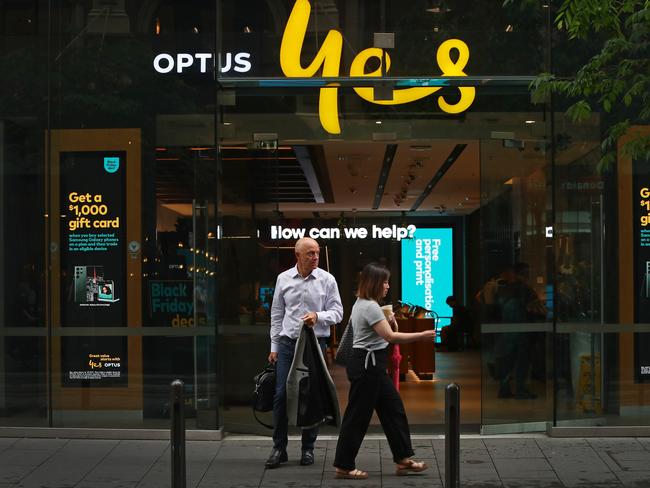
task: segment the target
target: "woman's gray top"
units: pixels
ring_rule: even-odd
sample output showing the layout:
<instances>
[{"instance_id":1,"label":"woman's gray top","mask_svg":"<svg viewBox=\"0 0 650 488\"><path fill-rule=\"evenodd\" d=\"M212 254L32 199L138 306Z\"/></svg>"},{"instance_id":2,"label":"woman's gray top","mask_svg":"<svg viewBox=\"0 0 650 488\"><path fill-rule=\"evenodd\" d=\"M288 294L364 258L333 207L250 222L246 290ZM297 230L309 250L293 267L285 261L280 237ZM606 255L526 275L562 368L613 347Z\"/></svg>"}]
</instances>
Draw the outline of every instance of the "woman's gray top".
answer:
<instances>
[{"instance_id":1,"label":"woman's gray top","mask_svg":"<svg viewBox=\"0 0 650 488\"><path fill-rule=\"evenodd\" d=\"M351 311L351 322L353 326L353 348L358 348L365 349L369 351L385 349L389 343L376 333L373 326L385 319L384 314L378 303L373 300L358 298Z\"/></svg>"}]
</instances>

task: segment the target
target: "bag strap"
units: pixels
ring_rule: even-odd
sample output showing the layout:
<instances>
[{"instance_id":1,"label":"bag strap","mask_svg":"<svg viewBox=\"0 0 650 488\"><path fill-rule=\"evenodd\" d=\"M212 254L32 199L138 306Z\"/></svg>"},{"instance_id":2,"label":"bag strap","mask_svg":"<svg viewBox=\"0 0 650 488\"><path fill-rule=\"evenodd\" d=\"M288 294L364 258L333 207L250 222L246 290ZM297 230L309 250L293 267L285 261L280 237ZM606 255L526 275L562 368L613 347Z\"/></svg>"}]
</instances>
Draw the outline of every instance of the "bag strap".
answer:
<instances>
[{"instance_id":1,"label":"bag strap","mask_svg":"<svg viewBox=\"0 0 650 488\"><path fill-rule=\"evenodd\" d=\"M259 423L263 426L270 429L274 429L274 426L266 423L259 419L257 415L257 411L253 408L253 413L254 417L258 423Z\"/></svg>"}]
</instances>

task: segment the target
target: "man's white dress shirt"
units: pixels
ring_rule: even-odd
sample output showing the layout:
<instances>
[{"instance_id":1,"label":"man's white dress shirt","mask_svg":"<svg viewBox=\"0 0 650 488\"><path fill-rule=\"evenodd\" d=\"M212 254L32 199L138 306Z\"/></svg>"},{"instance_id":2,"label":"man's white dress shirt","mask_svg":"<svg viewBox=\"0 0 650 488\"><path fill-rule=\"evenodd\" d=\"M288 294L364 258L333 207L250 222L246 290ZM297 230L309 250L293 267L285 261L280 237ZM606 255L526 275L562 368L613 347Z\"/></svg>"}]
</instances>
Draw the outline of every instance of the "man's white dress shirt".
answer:
<instances>
[{"instance_id":1,"label":"man's white dress shirt","mask_svg":"<svg viewBox=\"0 0 650 488\"><path fill-rule=\"evenodd\" d=\"M318 318L313 330L317 337L329 337L331 325L341 322L343 314L343 309L337 284L335 278L328 272L319 268L314 269L307 278L303 278L298 271L297 265L294 267L280 274L277 279L271 310L271 327L270 331L271 343L271 352L278 352L279 339L282 334L294 340L298 338L302 324L301 317L310 312L316 312Z\"/></svg>"}]
</instances>

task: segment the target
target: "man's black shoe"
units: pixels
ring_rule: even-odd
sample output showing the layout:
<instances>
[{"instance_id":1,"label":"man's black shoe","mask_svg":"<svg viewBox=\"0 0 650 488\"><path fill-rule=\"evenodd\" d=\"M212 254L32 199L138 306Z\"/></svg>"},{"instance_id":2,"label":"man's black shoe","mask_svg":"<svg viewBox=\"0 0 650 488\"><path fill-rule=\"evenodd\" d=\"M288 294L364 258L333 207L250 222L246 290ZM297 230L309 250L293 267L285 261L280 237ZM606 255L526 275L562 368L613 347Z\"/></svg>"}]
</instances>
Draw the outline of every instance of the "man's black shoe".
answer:
<instances>
[{"instance_id":1,"label":"man's black shoe","mask_svg":"<svg viewBox=\"0 0 650 488\"><path fill-rule=\"evenodd\" d=\"M265 463L265 468L270 469L278 467L281 463L289 461L286 450L282 450L274 448Z\"/></svg>"},{"instance_id":2,"label":"man's black shoe","mask_svg":"<svg viewBox=\"0 0 650 488\"><path fill-rule=\"evenodd\" d=\"M302 454L300 461L300 465L305 466L314 464L314 455L313 450L304 450L303 449Z\"/></svg>"}]
</instances>

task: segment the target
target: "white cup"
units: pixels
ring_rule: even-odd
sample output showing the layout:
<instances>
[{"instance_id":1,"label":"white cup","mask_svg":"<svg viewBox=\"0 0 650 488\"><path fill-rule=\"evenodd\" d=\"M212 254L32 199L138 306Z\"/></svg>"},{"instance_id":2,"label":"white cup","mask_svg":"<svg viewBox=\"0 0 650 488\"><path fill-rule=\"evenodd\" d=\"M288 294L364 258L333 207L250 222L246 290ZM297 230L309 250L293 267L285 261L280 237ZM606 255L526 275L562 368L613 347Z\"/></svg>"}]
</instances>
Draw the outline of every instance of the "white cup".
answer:
<instances>
[{"instance_id":1,"label":"white cup","mask_svg":"<svg viewBox=\"0 0 650 488\"><path fill-rule=\"evenodd\" d=\"M381 307L386 319L389 320L394 314L392 305L388 304L390 305L385 305Z\"/></svg>"}]
</instances>

